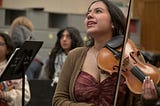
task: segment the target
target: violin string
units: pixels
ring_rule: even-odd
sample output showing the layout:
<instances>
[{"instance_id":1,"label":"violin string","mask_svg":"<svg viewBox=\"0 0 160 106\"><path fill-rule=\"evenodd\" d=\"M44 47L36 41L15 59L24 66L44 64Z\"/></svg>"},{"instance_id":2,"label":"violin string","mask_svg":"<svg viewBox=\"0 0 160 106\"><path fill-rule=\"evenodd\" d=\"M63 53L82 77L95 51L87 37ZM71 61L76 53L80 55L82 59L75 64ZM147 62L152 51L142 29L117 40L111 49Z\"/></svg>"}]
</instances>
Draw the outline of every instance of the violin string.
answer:
<instances>
[{"instance_id":1,"label":"violin string","mask_svg":"<svg viewBox=\"0 0 160 106\"><path fill-rule=\"evenodd\" d=\"M93 46L94 54L97 59L98 51L95 47L96 46Z\"/></svg>"},{"instance_id":2,"label":"violin string","mask_svg":"<svg viewBox=\"0 0 160 106\"><path fill-rule=\"evenodd\" d=\"M142 83L145 78L145 74L136 66L134 66L131 70L132 74L133 73Z\"/></svg>"}]
</instances>

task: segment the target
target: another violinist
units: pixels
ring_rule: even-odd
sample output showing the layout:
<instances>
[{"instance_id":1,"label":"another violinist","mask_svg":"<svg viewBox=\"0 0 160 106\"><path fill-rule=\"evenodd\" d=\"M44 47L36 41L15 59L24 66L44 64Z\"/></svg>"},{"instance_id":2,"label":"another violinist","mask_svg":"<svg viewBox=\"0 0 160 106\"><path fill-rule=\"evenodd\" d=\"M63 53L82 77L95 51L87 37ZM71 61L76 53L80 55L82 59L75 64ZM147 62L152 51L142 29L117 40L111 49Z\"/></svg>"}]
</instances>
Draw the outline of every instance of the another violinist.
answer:
<instances>
[{"instance_id":1,"label":"another violinist","mask_svg":"<svg viewBox=\"0 0 160 106\"><path fill-rule=\"evenodd\" d=\"M105 73L97 67L97 55L101 49L105 46L106 42L115 36L121 35L125 35L125 26L126 20L121 10L114 5L108 0L99 0L92 2L87 11L86 17L84 22L87 34L91 38L88 47L83 47L77 48L73 50L69 53L67 58L62 68L62 72L54 95L53 100L52 106L109 106L113 105L114 100L114 96L117 78L117 73L112 74L112 75ZM154 84L148 76L143 83L142 89L143 91L142 95L136 95L130 91L125 83L124 84L125 79L121 76L117 102L117 106L151 106L156 104L158 98L157 93L155 89Z\"/></svg>"}]
</instances>

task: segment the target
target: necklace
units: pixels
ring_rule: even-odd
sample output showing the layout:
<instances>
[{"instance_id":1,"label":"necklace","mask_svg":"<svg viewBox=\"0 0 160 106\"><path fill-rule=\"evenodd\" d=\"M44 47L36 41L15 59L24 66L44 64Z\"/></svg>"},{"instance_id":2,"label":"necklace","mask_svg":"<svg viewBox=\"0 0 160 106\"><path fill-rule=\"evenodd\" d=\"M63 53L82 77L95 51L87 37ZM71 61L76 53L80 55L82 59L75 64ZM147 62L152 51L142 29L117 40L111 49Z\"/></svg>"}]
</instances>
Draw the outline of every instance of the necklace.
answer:
<instances>
[{"instance_id":1,"label":"necklace","mask_svg":"<svg viewBox=\"0 0 160 106\"><path fill-rule=\"evenodd\" d=\"M94 45L93 48L94 52L93 50L94 54L94 57L97 64L97 57L99 52L95 47ZM98 68L98 63L97 66L98 71L102 74L106 74L104 70L102 70L99 66Z\"/></svg>"},{"instance_id":2,"label":"necklace","mask_svg":"<svg viewBox=\"0 0 160 106\"><path fill-rule=\"evenodd\" d=\"M99 51L94 47L96 46L93 46L93 50L94 56L96 59Z\"/></svg>"}]
</instances>

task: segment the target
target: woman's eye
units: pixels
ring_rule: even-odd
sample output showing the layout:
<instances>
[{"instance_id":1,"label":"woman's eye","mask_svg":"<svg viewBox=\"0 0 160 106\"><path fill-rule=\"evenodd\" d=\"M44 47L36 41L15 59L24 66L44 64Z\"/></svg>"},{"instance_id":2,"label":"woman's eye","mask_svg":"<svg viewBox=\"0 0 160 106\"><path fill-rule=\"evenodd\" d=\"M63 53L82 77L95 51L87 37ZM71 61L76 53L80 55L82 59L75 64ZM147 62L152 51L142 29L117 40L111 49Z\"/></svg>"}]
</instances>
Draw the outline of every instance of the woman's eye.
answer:
<instances>
[{"instance_id":1,"label":"woman's eye","mask_svg":"<svg viewBox=\"0 0 160 106\"><path fill-rule=\"evenodd\" d=\"M94 11L97 13L102 13L102 11L98 9Z\"/></svg>"}]
</instances>

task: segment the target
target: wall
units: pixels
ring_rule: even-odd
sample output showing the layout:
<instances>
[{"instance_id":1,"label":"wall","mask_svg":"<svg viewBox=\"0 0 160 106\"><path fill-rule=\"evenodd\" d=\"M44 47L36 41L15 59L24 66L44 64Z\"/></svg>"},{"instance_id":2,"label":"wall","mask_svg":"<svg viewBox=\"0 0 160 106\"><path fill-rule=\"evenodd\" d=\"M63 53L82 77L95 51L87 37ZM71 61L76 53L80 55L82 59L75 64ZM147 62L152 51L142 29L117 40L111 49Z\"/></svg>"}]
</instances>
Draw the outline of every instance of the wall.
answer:
<instances>
[{"instance_id":1,"label":"wall","mask_svg":"<svg viewBox=\"0 0 160 106\"><path fill-rule=\"evenodd\" d=\"M34 32L35 35L37 40L44 40L44 43L42 48L39 53L43 58L47 57L52 47L54 46L56 38L56 34L58 30L62 27L69 26L73 26L79 29L83 38L84 36L84 40L86 35L85 33L84 24L83 24L85 16L83 15L85 14L89 4L94 0L45 0L3 0L2 5L3 3L3 8L0 9L0 20L1 18L0 25L0 30L4 31L2 30L8 31L8 29L12 21L18 16L19 16L23 15L28 17L32 21L34 25L36 30ZM123 11L125 14L127 11L127 1L129 0L113 0L113 2L119 5L119 6Z\"/></svg>"},{"instance_id":2,"label":"wall","mask_svg":"<svg viewBox=\"0 0 160 106\"><path fill-rule=\"evenodd\" d=\"M80 3L79 0L3 0L3 7L8 8L15 8L19 9L30 8L44 8L44 10L49 12L66 13L81 14L85 13L90 2L94 0L80 0Z\"/></svg>"},{"instance_id":3,"label":"wall","mask_svg":"<svg viewBox=\"0 0 160 106\"><path fill-rule=\"evenodd\" d=\"M133 15L134 17L138 17L141 21L141 47L142 49L147 51L151 51L155 53L160 53L160 35L159 37L160 29L159 25L160 21L160 17L159 10L160 4L160 0L135 0L134 4L134 8Z\"/></svg>"},{"instance_id":4,"label":"wall","mask_svg":"<svg viewBox=\"0 0 160 106\"><path fill-rule=\"evenodd\" d=\"M89 5L92 1L95 1L93 0L3 0L3 7L6 8L22 9L29 8L44 8L44 11L60 13L67 13L78 14L82 14L86 13L86 11ZM119 5L122 5L127 6L129 0L111 0L115 3ZM126 14L127 11L126 8L121 8L122 10Z\"/></svg>"},{"instance_id":5,"label":"wall","mask_svg":"<svg viewBox=\"0 0 160 106\"><path fill-rule=\"evenodd\" d=\"M37 41L38 40L44 41L43 45L38 54L43 57L41 58L44 60L45 60L50 52L52 47L53 47L57 38L56 35L60 28L66 27L67 26L71 26L76 27L80 31L83 38L85 38L86 34L85 35L84 27L83 23L85 16L80 14L59 13L48 12L39 10L29 9L8 9L0 8L0 20L1 18L0 25L0 31L7 32L9 32L9 28L12 22L16 17L21 16L25 16L29 18L32 21L35 28L35 30L33 33Z\"/></svg>"}]
</instances>

